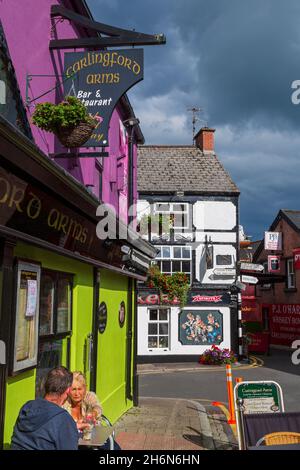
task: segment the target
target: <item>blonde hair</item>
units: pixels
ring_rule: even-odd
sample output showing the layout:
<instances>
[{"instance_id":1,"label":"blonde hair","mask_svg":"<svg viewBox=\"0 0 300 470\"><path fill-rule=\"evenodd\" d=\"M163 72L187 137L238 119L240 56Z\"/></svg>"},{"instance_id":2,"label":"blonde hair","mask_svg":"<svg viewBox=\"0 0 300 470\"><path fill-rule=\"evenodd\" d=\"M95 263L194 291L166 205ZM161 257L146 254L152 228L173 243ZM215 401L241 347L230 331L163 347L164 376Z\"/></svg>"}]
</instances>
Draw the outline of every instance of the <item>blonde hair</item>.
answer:
<instances>
[{"instance_id":1,"label":"blonde hair","mask_svg":"<svg viewBox=\"0 0 300 470\"><path fill-rule=\"evenodd\" d=\"M73 381L75 381L75 380L79 382L85 387L86 387L86 379L84 374L80 371L76 371L74 372L73 373Z\"/></svg>"}]
</instances>

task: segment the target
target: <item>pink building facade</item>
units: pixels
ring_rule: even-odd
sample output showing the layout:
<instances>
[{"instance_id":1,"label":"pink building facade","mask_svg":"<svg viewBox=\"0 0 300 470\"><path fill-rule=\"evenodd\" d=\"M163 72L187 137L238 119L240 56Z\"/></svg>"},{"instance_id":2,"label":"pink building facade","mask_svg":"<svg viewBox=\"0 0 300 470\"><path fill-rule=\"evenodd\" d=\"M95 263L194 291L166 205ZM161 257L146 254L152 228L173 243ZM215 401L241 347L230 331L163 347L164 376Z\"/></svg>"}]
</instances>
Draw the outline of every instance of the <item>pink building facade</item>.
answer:
<instances>
[{"instance_id":1,"label":"pink building facade","mask_svg":"<svg viewBox=\"0 0 300 470\"><path fill-rule=\"evenodd\" d=\"M22 3L22 9L18 0L2 0L1 5L1 21L10 54L14 67L17 80L35 143L45 154L50 156L70 174L78 180L101 200L113 206L120 217L126 224L128 220L128 189L127 185L128 165L128 138L127 131L121 122L135 115L126 96L122 97L114 111L110 122L109 137L109 146L104 149L110 157L58 159L52 156L66 151L53 134L43 131L32 124L31 117L37 103L48 101L55 103L59 102L63 97L64 50L49 50L49 43L50 39L60 39L95 36L95 32L83 28L68 20L57 17L51 19L50 10L52 5L60 5L84 16L89 16L89 11L84 1L72 0L39 0L38 7L36 0L27 0ZM137 159L136 144L134 142L133 161L133 197L136 201L136 163ZM137 143L143 143L143 136L138 126L134 133L134 138ZM98 151L102 149L90 147L89 151Z\"/></svg>"}]
</instances>

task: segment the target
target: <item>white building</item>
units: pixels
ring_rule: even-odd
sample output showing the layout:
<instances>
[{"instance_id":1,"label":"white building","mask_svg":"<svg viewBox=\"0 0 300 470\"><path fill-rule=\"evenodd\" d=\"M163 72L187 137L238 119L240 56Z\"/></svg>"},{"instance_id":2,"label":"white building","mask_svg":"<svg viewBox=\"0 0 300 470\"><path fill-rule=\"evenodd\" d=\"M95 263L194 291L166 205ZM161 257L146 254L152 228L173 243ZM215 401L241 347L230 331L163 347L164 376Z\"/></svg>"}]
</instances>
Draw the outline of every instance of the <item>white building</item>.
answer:
<instances>
[{"instance_id":1,"label":"white building","mask_svg":"<svg viewBox=\"0 0 300 470\"><path fill-rule=\"evenodd\" d=\"M177 302L168 300L166 296L162 299L155 288L150 288L145 284L138 284L138 341L137 350L139 362L192 360L213 344L238 351L238 323L236 302L232 301L230 289L236 278L236 265L238 257L239 237L238 205L239 191L214 152L214 129L202 128L195 137L196 146L140 146L138 150L138 221L147 220L147 216L151 216L148 233L143 236L158 248L158 254L156 260L162 272L169 274L176 272L185 272L190 279L191 287L188 296L188 302L182 310ZM166 216L171 222L171 230L161 218Z\"/></svg>"}]
</instances>

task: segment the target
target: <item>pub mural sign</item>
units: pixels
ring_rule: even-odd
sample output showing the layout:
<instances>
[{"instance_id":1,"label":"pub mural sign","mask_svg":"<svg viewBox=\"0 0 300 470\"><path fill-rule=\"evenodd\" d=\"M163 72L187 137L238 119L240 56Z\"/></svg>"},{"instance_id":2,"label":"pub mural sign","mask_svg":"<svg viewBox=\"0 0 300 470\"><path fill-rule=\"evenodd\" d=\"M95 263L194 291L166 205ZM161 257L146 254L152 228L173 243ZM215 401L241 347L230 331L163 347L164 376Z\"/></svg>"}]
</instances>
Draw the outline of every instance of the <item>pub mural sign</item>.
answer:
<instances>
[{"instance_id":1,"label":"pub mural sign","mask_svg":"<svg viewBox=\"0 0 300 470\"><path fill-rule=\"evenodd\" d=\"M218 345L222 343L223 339L223 316L221 312L217 310L193 310L192 311L182 310L179 315L179 341L184 345L193 345L197 346L202 345L211 345L213 344Z\"/></svg>"},{"instance_id":2,"label":"pub mural sign","mask_svg":"<svg viewBox=\"0 0 300 470\"><path fill-rule=\"evenodd\" d=\"M92 51L65 53L64 58L64 72L65 76L64 89L65 95L75 95L87 108L88 113L95 117L98 117L98 123L91 137L83 146L90 147L109 146L108 136L110 119L113 111L119 99L134 85L143 79L143 49L127 49L123 50L114 50Z\"/></svg>"}]
</instances>

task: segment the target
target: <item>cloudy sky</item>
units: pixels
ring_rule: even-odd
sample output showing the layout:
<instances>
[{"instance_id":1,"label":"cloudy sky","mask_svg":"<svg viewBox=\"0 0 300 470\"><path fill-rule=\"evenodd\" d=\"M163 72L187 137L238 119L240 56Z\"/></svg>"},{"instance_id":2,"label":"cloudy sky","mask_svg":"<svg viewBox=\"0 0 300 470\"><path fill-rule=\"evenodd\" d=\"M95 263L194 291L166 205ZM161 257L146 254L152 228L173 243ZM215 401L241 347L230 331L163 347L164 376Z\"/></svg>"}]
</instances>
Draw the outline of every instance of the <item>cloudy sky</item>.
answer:
<instances>
[{"instance_id":1,"label":"cloudy sky","mask_svg":"<svg viewBox=\"0 0 300 470\"><path fill-rule=\"evenodd\" d=\"M203 124L216 128L215 138L217 154L241 191L240 204L240 221L246 232L254 240L262 237L280 208L300 210L300 106L292 103L292 82L300 79L300 4L299 0L170 0L86 0L96 20L115 26L151 34L164 33L167 39L166 45L145 47L145 63L144 80L127 93L139 120L147 144L192 144L192 117L186 108L195 107L202 108L197 125L197 131Z\"/></svg>"}]
</instances>

